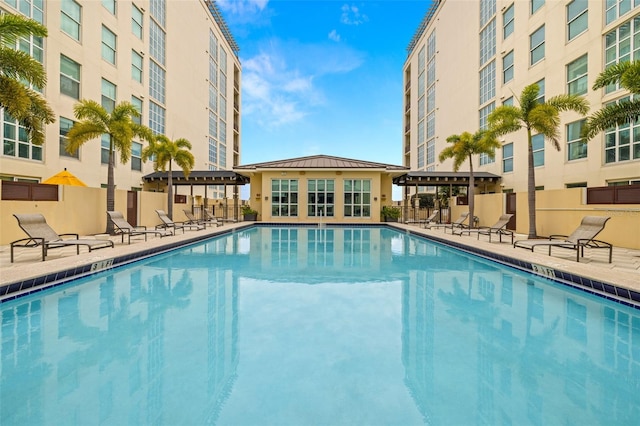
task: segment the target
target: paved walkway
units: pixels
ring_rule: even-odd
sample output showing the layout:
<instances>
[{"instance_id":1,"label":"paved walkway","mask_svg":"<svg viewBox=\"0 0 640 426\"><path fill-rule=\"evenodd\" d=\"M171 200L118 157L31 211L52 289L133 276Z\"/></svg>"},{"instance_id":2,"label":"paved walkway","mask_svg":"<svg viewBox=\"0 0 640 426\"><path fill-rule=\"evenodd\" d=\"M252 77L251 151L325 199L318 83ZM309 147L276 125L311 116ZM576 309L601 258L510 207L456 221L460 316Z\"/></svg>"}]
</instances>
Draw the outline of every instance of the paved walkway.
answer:
<instances>
[{"instance_id":1,"label":"paved walkway","mask_svg":"<svg viewBox=\"0 0 640 426\"><path fill-rule=\"evenodd\" d=\"M441 229L429 230L416 225L394 224L397 228L443 239L493 252L502 255L529 261L533 263L638 291L640 292L640 250L636 250L613 247L613 263L608 263L608 250L585 250L585 255L578 264L575 260L575 251L553 248L552 255L548 257L546 248L539 248L533 253L527 250L513 248L509 242L500 243L496 241L489 243L486 237L481 236L479 241L476 235L468 236L451 235ZM195 236L207 236L217 234L248 225L244 223L228 223L223 226L211 228L201 231L187 231L183 234L179 233L175 236L160 238L149 236L148 241L144 242L144 237L134 237L130 245L121 243L121 237L111 237L115 244L115 248L96 250L89 253L85 247L81 247L81 254L77 256L75 247L71 247L51 250L45 262L41 262L41 253L39 249L16 249L15 262L10 264L10 249L8 245L0 247L0 285L28 279L120 256L143 251L182 241L192 240ZM524 239L523 234L515 239Z\"/></svg>"}]
</instances>

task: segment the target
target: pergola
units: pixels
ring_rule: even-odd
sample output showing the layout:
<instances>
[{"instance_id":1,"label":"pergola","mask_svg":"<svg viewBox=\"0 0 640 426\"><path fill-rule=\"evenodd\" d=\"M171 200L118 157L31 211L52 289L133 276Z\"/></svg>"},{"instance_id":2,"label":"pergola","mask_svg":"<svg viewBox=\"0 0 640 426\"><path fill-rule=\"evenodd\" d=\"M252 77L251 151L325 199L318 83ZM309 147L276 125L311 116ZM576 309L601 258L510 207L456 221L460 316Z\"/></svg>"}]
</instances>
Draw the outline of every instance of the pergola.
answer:
<instances>
[{"instance_id":1,"label":"pergola","mask_svg":"<svg viewBox=\"0 0 640 426\"><path fill-rule=\"evenodd\" d=\"M205 185L204 194L204 207L207 208L207 186L212 185L224 186L226 191L226 186L233 185L233 211L234 219L238 221L239 215L239 210L238 197L239 191L238 187L250 183L250 178L232 171L192 171L186 178L182 170L172 171L172 184L175 186L190 186L190 193L193 198L193 187ZM148 185L157 184L158 188L162 185L168 185L168 172L158 171L142 177L143 182ZM227 202L227 198L225 198L225 215L228 207Z\"/></svg>"},{"instance_id":2,"label":"pergola","mask_svg":"<svg viewBox=\"0 0 640 426\"><path fill-rule=\"evenodd\" d=\"M469 184L470 174L468 171L455 172L449 171L412 171L405 174L398 176L393 179L393 184L404 187L404 199L407 200L409 195L409 187L414 186L416 194L418 194L418 188L425 186L448 186L450 189L449 194L452 194L452 188L455 186L468 188ZM474 185L485 184L485 190L488 185L494 185L501 180L501 176L496 175L486 172L474 172ZM405 202L405 215L408 207Z\"/></svg>"}]
</instances>

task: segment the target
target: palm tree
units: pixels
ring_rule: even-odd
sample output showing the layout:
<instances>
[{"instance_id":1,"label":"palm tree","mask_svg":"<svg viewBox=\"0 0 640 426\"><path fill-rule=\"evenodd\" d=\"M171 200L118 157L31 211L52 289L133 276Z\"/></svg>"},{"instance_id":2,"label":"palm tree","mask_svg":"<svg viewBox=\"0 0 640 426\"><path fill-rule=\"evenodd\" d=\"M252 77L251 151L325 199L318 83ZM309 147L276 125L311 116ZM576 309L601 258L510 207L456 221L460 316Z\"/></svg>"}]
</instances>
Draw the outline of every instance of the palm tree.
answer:
<instances>
[{"instance_id":1,"label":"palm tree","mask_svg":"<svg viewBox=\"0 0 640 426\"><path fill-rule=\"evenodd\" d=\"M113 211L115 206L115 193L114 170L115 160L114 151L118 150L122 164L126 164L131 155L132 141L134 137L139 137L144 140L152 140L152 134L150 129L133 121L131 117L139 117L140 114L135 106L129 102L124 101L116 105L110 113L96 101L84 99L74 105L74 114L78 120L67 134L68 142L66 149L69 153L74 153L86 142L93 139L99 139L104 134L109 135L109 149L107 187L107 211ZM113 223L107 218L107 233L111 234L113 230Z\"/></svg>"},{"instance_id":2,"label":"palm tree","mask_svg":"<svg viewBox=\"0 0 640 426\"><path fill-rule=\"evenodd\" d=\"M485 130L480 130L475 133L464 132L459 135L455 134L450 136L445 140L452 144L442 150L439 155L439 161L442 162L447 159L454 158L453 170L457 172L462 164L467 160L469 161L469 186L468 192L469 218L470 227L474 227L474 188L473 155L486 154L492 159L495 154L495 150L501 146L500 142L489 132Z\"/></svg>"},{"instance_id":3,"label":"palm tree","mask_svg":"<svg viewBox=\"0 0 640 426\"><path fill-rule=\"evenodd\" d=\"M535 183L535 177L534 160L532 144L532 133L542 134L551 141L556 150L560 150L560 145L558 140L560 121L559 115L561 111L575 111L583 115L587 113L589 108L588 102L584 98L574 95L557 95L543 102L538 101L539 93L539 86L534 83L524 88L518 101L521 106L504 105L495 109L488 117L489 129L496 137L515 132L523 128L527 130L528 156L528 199L529 229L528 238L537 238L536 230Z\"/></svg>"},{"instance_id":4,"label":"palm tree","mask_svg":"<svg viewBox=\"0 0 640 426\"><path fill-rule=\"evenodd\" d=\"M587 120L582 132L582 136L588 141L604 130L621 125L627 124L636 120L640 117L640 99L633 99L612 103L593 113ZM593 86L593 90L597 90L612 84L620 84L620 86L633 94L640 94L640 61L634 61L632 62L624 62L612 65L599 74Z\"/></svg>"},{"instance_id":5,"label":"palm tree","mask_svg":"<svg viewBox=\"0 0 640 426\"><path fill-rule=\"evenodd\" d=\"M42 64L25 52L13 49L18 39L32 36L41 37L47 37L47 29L38 22L20 15L6 14L0 14L0 109L4 109L6 114L12 117L25 127L33 144L42 145L44 141L44 125L55 122L55 114L46 101L38 92L28 87L27 85L42 89L46 83L46 74Z\"/></svg>"},{"instance_id":6,"label":"palm tree","mask_svg":"<svg viewBox=\"0 0 640 426\"><path fill-rule=\"evenodd\" d=\"M183 171L186 178L194 167L195 161L193 154L189 151L192 147L191 143L187 140L182 138L172 141L164 135L156 135L150 142L148 146L143 149L142 156L143 162L149 158L154 157L154 170L159 170L166 171L168 166L168 209L167 214L172 219L173 201L172 168L173 160Z\"/></svg>"}]
</instances>

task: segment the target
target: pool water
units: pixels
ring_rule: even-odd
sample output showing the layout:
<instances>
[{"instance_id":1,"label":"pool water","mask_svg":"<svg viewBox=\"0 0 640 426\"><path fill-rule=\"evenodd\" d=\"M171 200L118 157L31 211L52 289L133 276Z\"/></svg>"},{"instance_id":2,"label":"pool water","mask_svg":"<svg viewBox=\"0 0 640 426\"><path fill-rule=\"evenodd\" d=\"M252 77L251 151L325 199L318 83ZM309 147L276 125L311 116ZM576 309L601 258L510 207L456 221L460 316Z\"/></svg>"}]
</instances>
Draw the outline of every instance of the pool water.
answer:
<instances>
[{"instance_id":1,"label":"pool water","mask_svg":"<svg viewBox=\"0 0 640 426\"><path fill-rule=\"evenodd\" d=\"M387 227L341 228L254 227L82 279L42 292L1 304L0 425L92 424L219 425L303 425L526 424L637 425L640 414L640 311Z\"/></svg>"}]
</instances>

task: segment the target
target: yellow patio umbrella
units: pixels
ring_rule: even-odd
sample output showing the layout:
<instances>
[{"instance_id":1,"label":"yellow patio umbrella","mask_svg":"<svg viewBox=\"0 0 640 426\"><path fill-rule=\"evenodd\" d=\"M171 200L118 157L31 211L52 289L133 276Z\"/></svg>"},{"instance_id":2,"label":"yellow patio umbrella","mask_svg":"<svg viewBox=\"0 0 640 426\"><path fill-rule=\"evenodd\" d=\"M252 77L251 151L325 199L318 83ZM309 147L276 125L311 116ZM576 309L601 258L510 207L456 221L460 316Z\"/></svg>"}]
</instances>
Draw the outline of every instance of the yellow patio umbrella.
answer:
<instances>
[{"instance_id":1,"label":"yellow patio umbrella","mask_svg":"<svg viewBox=\"0 0 640 426\"><path fill-rule=\"evenodd\" d=\"M81 186L86 187L87 185L74 175L65 168L64 170L50 177L42 182L44 184L62 185Z\"/></svg>"}]
</instances>

